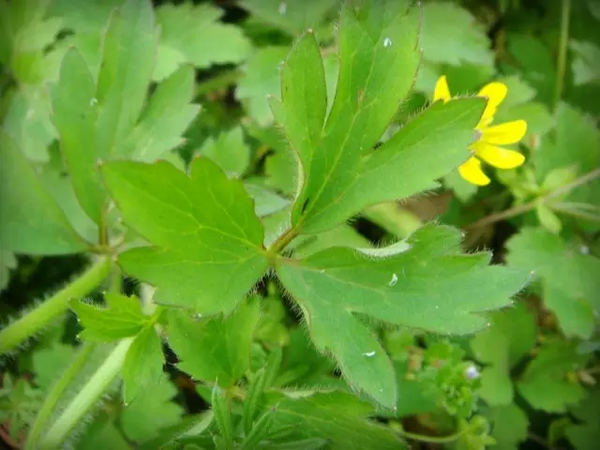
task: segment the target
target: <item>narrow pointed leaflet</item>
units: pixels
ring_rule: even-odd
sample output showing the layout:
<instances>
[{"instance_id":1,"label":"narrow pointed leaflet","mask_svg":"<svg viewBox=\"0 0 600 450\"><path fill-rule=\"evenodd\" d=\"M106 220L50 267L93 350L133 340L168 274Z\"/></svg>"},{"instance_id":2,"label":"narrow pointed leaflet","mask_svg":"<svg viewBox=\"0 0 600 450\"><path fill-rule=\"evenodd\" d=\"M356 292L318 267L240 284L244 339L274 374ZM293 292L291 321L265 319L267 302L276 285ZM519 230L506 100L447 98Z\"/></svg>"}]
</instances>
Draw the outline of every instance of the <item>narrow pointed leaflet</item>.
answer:
<instances>
[{"instance_id":1,"label":"narrow pointed leaflet","mask_svg":"<svg viewBox=\"0 0 600 450\"><path fill-rule=\"evenodd\" d=\"M159 288L155 298L158 303L183 307L203 315L230 312L263 274L268 266L263 247L263 226L255 214L253 202L248 196L242 183L237 180L229 180L215 164L206 158L197 158L192 161L190 177L165 161L149 164L130 162L111 162L104 165L102 171L105 182L123 215L125 222L153 245L131 249L120 255L119 263L125 272Z\"/></svg>"}]
</instances>

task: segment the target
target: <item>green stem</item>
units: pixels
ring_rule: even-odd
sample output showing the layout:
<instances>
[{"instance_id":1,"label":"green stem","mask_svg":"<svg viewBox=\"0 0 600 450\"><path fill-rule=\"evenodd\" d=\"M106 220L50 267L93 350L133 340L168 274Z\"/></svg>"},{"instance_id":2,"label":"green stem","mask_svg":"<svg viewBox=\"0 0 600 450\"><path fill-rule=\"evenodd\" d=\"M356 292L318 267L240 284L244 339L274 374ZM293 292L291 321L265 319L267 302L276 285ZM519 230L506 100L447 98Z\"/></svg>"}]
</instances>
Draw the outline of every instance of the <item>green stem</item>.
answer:
<instances>
[{"instance_id":1,"label":"green stem","mask_svg":"<svg viewBox=\"0 0 600 450\"><path fill-rule=\"evenodd\" d=\"M422 442L435 443L441 444L446 443L450 443L455 441L464 434L469 431L469 427L465 429L448 436L439 437L429 436L411 433L400 429L400 434L405 438Z\"/></svg>"},{"instance_id":2,"label":"green stem","mask_svg":"<svg viewBox=\"0 0 600 450\"><path fill-rule=\"evenodd\" d=\"M61 448L61 445L73 429L81 420L88 410L96 404L104 392L120 372L124 363L127 352L134 339L128 338L119 342L104 362L50 428L47 433L40 441L38 449L54 449Z\"/></svg>"},{"instance_id":3,"label":"green stem","mask_svg":"<svg viewBox=\"0 0 600 450\"><path fill-rule=\"evenodd\" d=\"M275 256L281 252L298 234L296 228L290 228L281 235L276 239L268 250L268 255Z\"/></svg>"},{"instance_id":4,"label":"green stem","mask_svg":"<svg viewBox=\"0 0 600 450\"><path fill-rule=\"evenodd\" d=\"M24 341L45 327L55 318L67 310L69 301L74 298L79 298L87 294L100 284L109 274L112 266L111 258L104 258L95 264L74 281L45 301L37 307L22 317L8 325L7 327L0 331L0 355L12 350Z\"/></svg>"},{"instance_id":5,"label":"green stem","mask_svg":"<svg viewBox=\"0 0 600 450\"><path fill-rule=\"evenodd\" d=\"M38 413L35 421L27 438L25 450L34 450L37 446L38 441L41 433L57 404L69 385L85 364L89 356L94 349L95 344L89 343L85 343L71 364L52 388L45 399L44 403Z\"/></svg>"},{"instance_id":6,"label":"green stem","mask_svg":"<svg viewBox=\"0 0 600 450\"><path fill-rule=\"evenodd\" d=\"M554 103L556 108L560 100L564 85L564 80L566 68L567 51L569 34L570 10L570 0L562 0L561 19L561 25L559 45L557 65L557 74Z\"/></svg>"},{"instance_id":7,"label":"green stem","mask_svg":"<svg viewBox=\"0 0 600 450\"><path fill-rule=\"evenodd\" d=\"M583 175L572 182L558 188L544 195L539 197L528 203L514 207L504 211L492 214L464 227L467 229L472 229L487 225L506 219L514 217L534 209L539 203L544 203L567 193L578 187L594 180L600 177L600 169L595 169Z\"/></svg>"}]
</instances>

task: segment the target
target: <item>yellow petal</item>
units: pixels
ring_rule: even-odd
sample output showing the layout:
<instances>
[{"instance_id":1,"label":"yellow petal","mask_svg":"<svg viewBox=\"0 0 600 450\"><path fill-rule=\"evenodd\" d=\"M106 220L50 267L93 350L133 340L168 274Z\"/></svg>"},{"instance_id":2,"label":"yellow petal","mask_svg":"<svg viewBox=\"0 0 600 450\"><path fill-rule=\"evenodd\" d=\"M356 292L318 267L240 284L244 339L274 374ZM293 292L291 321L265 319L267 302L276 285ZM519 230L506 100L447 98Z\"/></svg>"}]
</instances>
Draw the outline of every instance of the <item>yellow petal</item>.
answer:
<instances>
[{"instance_id":1,"label":"yellow petal","mask_svg":"<svg viewBox=\"0 0 600 450\"><path fill-rule=\"evenodd\" d=\"M474 157L470 157L466 162L459 166L458 170L463 179L470 183L475 185L482 186L489 184L490 180L481 169L481 163L478 159Z\"/></svg>"},{"instance_id":2,"label":"yellow petal","mask_svg":"<svg viewBox=\"0 0 600 450\"><path fill-rule=\"evenodd\" d=\"M445 74L444 76L440 76L436 83L434 91L433 101L443 100L444 103L450 100L451 98L447 81Z\"/></svg>"},{"instance_id":3,"label":"yellow petal","mask_svg":"<svg viewBox=\"0 0 600 450\"><path fill-rule=\"evenodd\" d=\"M505 84L498 82L491 82L482 88L477 95L488 99L487 105L477 127L480 128L491 123L498 107L506 96L508 90Z\"/></svg>"},{"instance_id":4,"label":"yellow petal","mask_svg":"<svg viewBox=\"0 0 600 450\"><path fill-rule=\"evenodd\" d=\"M516 151L499 147L482 142L477 142L470 147L476 154L480 158L492 166L501 169L512 169L521 166L525 160L525 156Z\"/></svg>"},{"instance_id":5,"label":"yellow petal","mask_svg":"<svg viewBox=\"0 0 600 450\"><path fill-rule=\"evenodd\" d=\"M527 128L527 123L523 120L517 120L502 124L481 129L482 133L481 141L491 144L503 145L516 143L522 139L526 132Z\"/></svg>"}]
</instances>

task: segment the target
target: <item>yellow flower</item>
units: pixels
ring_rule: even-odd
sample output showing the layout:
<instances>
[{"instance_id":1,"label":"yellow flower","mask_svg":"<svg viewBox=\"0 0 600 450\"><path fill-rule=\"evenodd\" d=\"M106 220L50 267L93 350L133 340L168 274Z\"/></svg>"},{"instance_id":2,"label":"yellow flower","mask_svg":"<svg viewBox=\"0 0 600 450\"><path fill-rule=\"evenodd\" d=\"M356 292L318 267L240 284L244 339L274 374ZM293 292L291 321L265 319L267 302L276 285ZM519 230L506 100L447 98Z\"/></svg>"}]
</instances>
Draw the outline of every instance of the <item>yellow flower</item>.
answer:
<instances>
[{"instance_id":1,"label":"yellow flower","mask_svg":"<svg viewBox=\"0 0 600 450\"><path fill-rule=\"evenodd\" d=\"M505 84L498 82L491 82L482 88L477 95L481 97L487 98L488 102L480 121L475 128L477 140L468 147L473 155L458 168L460 175L467 181L476 185L483 186L490 183L490 179L486 176L481 167L481 160L494 167L501 169L511 169L522 165L525 159L522 154L514 150L500 147L500 145L514 144L520 141L526 133L527 125L524 120L518 120L496 125L490 126L498 107L504 99L507 93L507 88ZM437 81L434 92L434 101L441 100L448 103L451 99L446 76L441 76Z\"/></svg>"}]
</instances>

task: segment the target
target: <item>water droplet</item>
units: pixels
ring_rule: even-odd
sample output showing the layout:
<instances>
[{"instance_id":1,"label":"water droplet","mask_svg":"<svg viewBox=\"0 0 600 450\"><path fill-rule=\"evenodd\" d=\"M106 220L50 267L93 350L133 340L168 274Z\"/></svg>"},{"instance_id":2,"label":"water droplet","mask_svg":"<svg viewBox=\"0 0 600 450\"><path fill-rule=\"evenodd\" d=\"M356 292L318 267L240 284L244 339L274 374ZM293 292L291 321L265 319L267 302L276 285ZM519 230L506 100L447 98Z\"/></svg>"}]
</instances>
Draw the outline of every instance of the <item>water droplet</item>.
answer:
<instances>
[{"instance_id":1,"label":"water droplet","mask_svg":"<svg viewBox=\"0 0 600 450\"><path fill-rule=\"evenodd\" d=\"M488 327L492 325L491 322L488 322L487 325Z\"/></svg>"},{"instance_id":2,"label":"water droplet","mask_svg":"<svg viewBox=\"0 0 600 450\"><path fill-rule=\"evenodd\" d=\"M199 313L197 314L192 315L193 320L198 321L202 319L202 314Z\"/></svg>"},{"instance_id":3,"label":"water droplet","mask_svg":"<svg viewBox=\"0 0 600 450\"><path fill-rule=\"evenodd\" d=\"M95 106L98 102L97 97L96 99L95 97L90 99L90 106Z\"/></svg>"},{"instance_id":4,"label":"water droplet","mask_svg":"<svg viewBox=\"0 0 600 450\"><path fill-rule=\"evenodd\" d=\"M32 108L31 108L27 110L26 117L27 120L31 119L34 115L35 114L35 110Z\"/></svg>"},{"instance_id":5,"label":"water droplet","mask_svg":"<svg viewBox=\"0 0 600 450\"><path fill-rule=\"evenodd\" d=\"M377 353L374 351L370 351L372 352L366 352L362 354L363 356L372 357Z\"/></svg>"},{"instance_id":6,"label":"water droplet","mask_svg":"<svg viewBox=\"0 0 600 450\"><path fill-rule=\"evenodd\" d=\"M398 277L396 273L394 273L393 272L392 277L388 284L389 286L393 286L396 285L397 281L398 281Z\"/></svg>"},{"instance_id":7,"label":"water droplet","mask_svg":"<svg viewBox=\"0 0 600 450\"><path fill-rule=\"evenodd\" d=\"M467 379L472 380L479 378L480 374L479 370L474 366L470 366L465 370L465 375Z\"/></svg>"},{"instance_id":8,"label":"water droplet","mask_svg":"<svg viewBox=\"0 0 600 450\"><path fill-rule=\"evenodd\" d=\"M286 14L287 10L287 5L285 1L282 1L279 5L278 10L278 12L281 16L282 15Z\"/></svg>"},{"instance_id":9,"label":"water droplet","mask_svg":"<svg viewBox=\"0 0 600 450\"><path fill-rule=\"evenodd\" d=\"M585 255L589 254L589 247L586 245L582 245L580 248L580 252Z\"/></svg>"},{"instance_id":10,"label":"water droplet","mask_svg":"<svg viewBox=\"0 0 600 450\"><path fill-rule=\"evenodd\" d=\"M435 305L435 309L438 310L439 309L439 305Z\"/></svg>"},{"instance_id":11,"label":"water droplet","mask_svg":"<svg viewBox=\"0 0 600 450\"><path fill-rule=\"evenodd\" d=\"M387 48L391 46L392 44L392 42L390 38L388 37L386 37L383 42L384 47Z\"/></svg>"}]
</instances>

